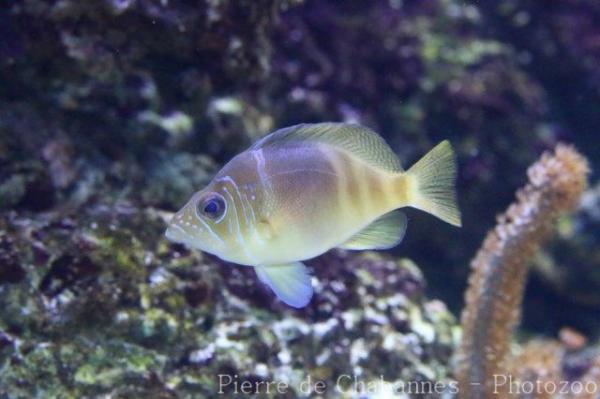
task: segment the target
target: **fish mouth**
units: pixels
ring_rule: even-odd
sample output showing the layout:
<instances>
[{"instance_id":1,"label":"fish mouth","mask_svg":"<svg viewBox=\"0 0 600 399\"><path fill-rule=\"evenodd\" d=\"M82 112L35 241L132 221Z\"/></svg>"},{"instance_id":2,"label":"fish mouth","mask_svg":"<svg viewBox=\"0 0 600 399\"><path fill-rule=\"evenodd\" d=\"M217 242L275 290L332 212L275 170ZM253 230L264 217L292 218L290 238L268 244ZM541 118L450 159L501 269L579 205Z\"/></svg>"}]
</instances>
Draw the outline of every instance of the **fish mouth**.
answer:
<instances>
[{"instance_id":1,"label":"fish mouth","mask_svg":"<svg viewBox=\"0 0 600 399\"><path fill-rule=\"evenodd\" d=\"M188 234L179 226L175 224L170 224L165 232L165 236L168 240L173 242L185 244L188 240Z\"/></svg>"}]
</instances>

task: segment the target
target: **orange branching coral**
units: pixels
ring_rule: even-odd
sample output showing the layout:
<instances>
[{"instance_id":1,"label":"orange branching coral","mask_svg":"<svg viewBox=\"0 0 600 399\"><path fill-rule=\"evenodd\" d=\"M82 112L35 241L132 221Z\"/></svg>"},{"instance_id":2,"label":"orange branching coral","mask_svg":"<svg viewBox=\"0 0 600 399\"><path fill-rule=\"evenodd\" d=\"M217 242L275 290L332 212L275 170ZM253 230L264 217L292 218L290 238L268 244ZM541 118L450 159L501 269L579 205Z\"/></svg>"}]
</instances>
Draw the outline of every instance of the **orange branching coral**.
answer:
<instances>
[{"instance_id":1,"label":"orange branching coral","mask_svg":"<svg viewBox=\"0 0 600 399\"><path fill-rule=\"evenodd\" d=\"M513 357L509 356L506 362L506 374L497 377L495 383L505 385L504 394L515 399L552 399L556 398L569 399L597 399L600 392L600 356L594 355L595 351L584 348L585 340L581 335L573 340L570 336L566 342L563 333L560 341L552 340L533 340L525 344L517 355ZM576 364L575 368L571 364Z\"/></svg>"},{"instance_id":2,"label":"orange branching coral","mask_svg":"<svg viewBox=\"0 0 600 399\"><path fill-rule=\"evenodd\" d=\"M561 361L565 353L565 349L558 341L546 340L534 340L524 345L520 354L516 357L507 359L505 364L506 368L506 374L498 377L495 382L499 385L505 385L503 392L512 398L528 397L534 397L537 399L550 399L560 390L553 386L562 379ZM531 392L528 391L531 386Z\"/></svg>"},{"instance_id":3,"label":"orange branching coral","mask_svg":"<svg viewBox=\"0 0 600 399\"><path fill-rule=\"evenodd\" d=\"M473 398L508 397L508 393L494 383L494 376L506 374L506 362L512 332L519 319L524 286L530 262L540 246L552 233L554 224L559 216L575 208L587 184L588 166L586 159L570 146L559 144L553 153L547 153L528 169L529 184L517 192L517 199L499 219L497 226L489 232L481 248L472 262L472 271L466 296L466 306L462 315L463 339L457 355L458 365L457 376L461 389L461 398Z\"/></svg>"}]
</instances>

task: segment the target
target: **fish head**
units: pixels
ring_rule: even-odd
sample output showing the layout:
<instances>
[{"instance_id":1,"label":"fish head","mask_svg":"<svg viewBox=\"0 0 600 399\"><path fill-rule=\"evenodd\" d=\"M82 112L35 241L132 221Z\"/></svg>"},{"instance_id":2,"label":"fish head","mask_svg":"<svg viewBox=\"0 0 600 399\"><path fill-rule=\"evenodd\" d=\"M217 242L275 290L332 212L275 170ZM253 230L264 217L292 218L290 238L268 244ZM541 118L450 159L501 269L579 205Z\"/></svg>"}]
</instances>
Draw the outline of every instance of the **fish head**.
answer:
<instances>
[{"instance_id":1,"label":"fish head","mask_svg":"<svg viewBox=\"0 0 600 399\"><path fill-rule=\"evenodd\" d=\"M172 218L165 233L166 238L174 242L181 243L189 247L213 254L219 257L234 250L234 243L228 237L228 225L232 216L230 211L234 205L229 203L230 199L212 185L205 189L195 193L185 206L178 211Z\"/></svg>"}]
</instances>

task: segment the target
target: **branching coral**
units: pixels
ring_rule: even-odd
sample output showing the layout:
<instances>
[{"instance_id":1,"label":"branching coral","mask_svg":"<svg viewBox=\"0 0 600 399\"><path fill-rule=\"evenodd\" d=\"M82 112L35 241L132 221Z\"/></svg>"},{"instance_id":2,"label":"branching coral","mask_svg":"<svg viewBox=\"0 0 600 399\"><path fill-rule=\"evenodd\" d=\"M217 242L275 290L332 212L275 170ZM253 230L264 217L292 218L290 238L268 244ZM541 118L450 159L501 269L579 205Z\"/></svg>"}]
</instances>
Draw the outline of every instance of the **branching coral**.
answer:
<instances>
[{"instance_id":1,"label":"branching coral","mask_svg":"<svg viewBox=\"0 0 600 399\"><path fill-rule=\"evenodd\" d=\"M588 163L574 148L566 145L558 145L553 153L546 153L528 171L529 183L517 193L517 199L499 219L497 226L489 232L481 248L472 262L472 271L466 296L466 306L462 315L463 337L457 358L458 362L457 377L461 387L461 398L484 398L506 396L494 382L494 376L507 374L507 360L512 332L520 317L520 306L530 261L543 243L551 236L554 224L560 216L574 209L587 185Z\"/></svg>"}]
</instances>

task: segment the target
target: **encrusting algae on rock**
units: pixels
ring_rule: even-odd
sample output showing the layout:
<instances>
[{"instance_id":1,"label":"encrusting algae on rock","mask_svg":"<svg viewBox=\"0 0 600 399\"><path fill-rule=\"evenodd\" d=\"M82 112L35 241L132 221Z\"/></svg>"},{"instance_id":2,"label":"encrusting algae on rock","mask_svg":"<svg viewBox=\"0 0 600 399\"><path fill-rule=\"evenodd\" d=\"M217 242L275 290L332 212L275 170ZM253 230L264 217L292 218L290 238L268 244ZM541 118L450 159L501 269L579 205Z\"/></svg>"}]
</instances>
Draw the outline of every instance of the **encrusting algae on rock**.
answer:
<instances>
[{"instance_id":1,"label":"encrusting algae on rock","mask_svg":"<svg viewBox=\"0 0 600 399\"><path fill-rule=\"evenodd\" d=\"M355 124L331 123L297 125L279 130L265 137L225 165L206 188L196 193L173 218L166 233L168 239L214 254L227 261L254 267L259 279L270 287L283 302L297 308L306 306L313 294L310 273L301 261L318 256L335 247L352 250L387 249L396 245L404 238L408 219L398 208L409 206L423 210L453 225L461 225L454 189L456 166L452 149L448 141L443 141L406 172L402 169L399 159L381 137L371 130Z\"/></svg>"},{"instance_id":2,"label":"encrusting algae on rock","mask_svg":"<svg viewBox=\"0 0 600 399\"><path fill-rule=\"evenodd\" d=\"M269 292L250 281L253 273L247 268L223 268L220 260L163 240L164 215L154 209L134 210L124 204L96 206L84 208L64 214L51 213L26 222L23 218L0 215L0 258L4 265L25 265L26 269L3 277L0 294L0 397L30 398L36 396L77 398L104 395L115 397L182 398L213 397L220 388L230 398L232 385L219 387L218 374L238 375L238 381L285 381L287 397L304 397L297 387L309 378L325 382L332 396L339 376L357 375L361 382L379 381L381 374L389 384L415 380L447 380L447 362L452 350L455 319L441 302L425 298L425 280L417 266L408 259L395 260L385 253L333 251L308 263L322 272L315 288L319 294L304 310L293 313L282 304L271 301ZM145 265L131 270L131 263ZM343 388L354 392L353 385Z\"/></svg>"}]
</instances>

